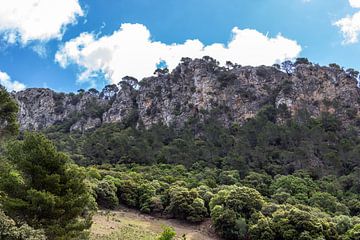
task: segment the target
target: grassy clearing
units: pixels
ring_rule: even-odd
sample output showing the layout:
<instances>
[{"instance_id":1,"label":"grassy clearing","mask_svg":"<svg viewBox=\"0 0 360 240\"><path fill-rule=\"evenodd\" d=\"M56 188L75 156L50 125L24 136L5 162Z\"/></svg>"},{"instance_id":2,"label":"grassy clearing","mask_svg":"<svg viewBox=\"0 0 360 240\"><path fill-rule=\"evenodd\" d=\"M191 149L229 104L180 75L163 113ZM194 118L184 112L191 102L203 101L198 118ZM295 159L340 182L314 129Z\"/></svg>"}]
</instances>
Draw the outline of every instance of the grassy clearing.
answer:
<instances>
[{"instance_id":1,"label":"grassy clearing","mask_svg":"<svg viewBox=\"0 0 360 240\"><path fill-rule=\"evenodd\" d=\"M163 219L141 214L135 211L124 208L114 211L99 211L93 218L94 223L91 229L91 240L155 240L158 235L162 232L164 226L170 226L174 228L177 234L176 239L182 240L185 235L185 240L218 240L209 230L209 223L207 222L200 225L192 225L169 219Z\"/></svg>"}]
</instances>

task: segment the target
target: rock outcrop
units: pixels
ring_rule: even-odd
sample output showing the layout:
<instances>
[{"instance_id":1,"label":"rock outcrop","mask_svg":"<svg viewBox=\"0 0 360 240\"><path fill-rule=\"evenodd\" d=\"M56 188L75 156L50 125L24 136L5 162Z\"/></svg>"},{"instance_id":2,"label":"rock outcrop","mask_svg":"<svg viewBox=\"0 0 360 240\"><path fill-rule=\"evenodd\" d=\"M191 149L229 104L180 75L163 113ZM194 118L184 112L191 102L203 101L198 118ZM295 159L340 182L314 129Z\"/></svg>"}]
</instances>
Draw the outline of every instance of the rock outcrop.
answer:
<instances>
[{"instance_id":1,"label":"rock outcrop","mask_svg":"<svg viewBox=\"0 0 360 240\"><path fill-rule=\"evenodd\" d=\"M202 119L211 114L228 126L234 123L242 123L253 116L265 105L270 104L284 110L290 115L294 115L300 110L306 110L311 116L316 117L323 112L329 112L338 116L345 124L354 126L358 123L359 115L360 93L355 75L334 65L327 67L306 63L299 63L295 65L291 72L287 73L275 66L243 67L236 65L221 67L212 58L194 59L185 59L170 73L161 73L157 76L146 78L138 83L135 79L127 77L118 85L109 85L101 93L94 90L72 94L57 93L48 89L29 89L16 93L15 97L20 106L19 119L21 129L27 129L38 130L66 122L70 131L85 131L99 126L104 123L121 122L132 120L142 124L147 127L160 122L166 124L180 127L188 120L195 117Z\"/></svg>"}]
</instances>

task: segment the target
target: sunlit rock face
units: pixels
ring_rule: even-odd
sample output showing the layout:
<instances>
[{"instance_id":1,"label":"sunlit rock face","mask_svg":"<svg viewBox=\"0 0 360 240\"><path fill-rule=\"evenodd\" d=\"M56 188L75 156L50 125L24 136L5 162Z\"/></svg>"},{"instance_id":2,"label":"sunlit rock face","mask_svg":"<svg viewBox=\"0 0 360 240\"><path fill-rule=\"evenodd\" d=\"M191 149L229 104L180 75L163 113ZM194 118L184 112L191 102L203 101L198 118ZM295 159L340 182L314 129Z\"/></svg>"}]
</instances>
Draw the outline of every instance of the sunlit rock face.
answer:
<instances>
[{"instance_id":1,"label":"sunlit rock face","mask_svg":"<svg viewBox=\"0 0 360 240\"><path fill-rule=\"evenodd\" d=\"M324 112L334 113L347 126L351 125L357 128L359 113L359 92L356 79L350 74L337 66L323 67L309 63L295 65L290 74L286 73L275 67L262 66L256 67L234 65L230 64L226 67L220 67L214 59L207 58L193 60L185 58L171 73L161 72L156 76L146 78L138 82L135 78L127 77L117 85L109 85L100 92L93 89L75 94L69 94L57 93L48 89L29 89L16 93L15 97L20 106L19 119L21 129L38 130L66 122L70 131L85 131L100 126L105 123L135 121L137 125L148 127L157 123L181 127L191 118L205 119L210 116L220 121L226 126L230 126L235 123L240 124L251 118L265 105L274 105L280 113L277 120L281 122L288 117L294 116L300 111L306 110L313 118Z\"/></svg>"}]
</instances>

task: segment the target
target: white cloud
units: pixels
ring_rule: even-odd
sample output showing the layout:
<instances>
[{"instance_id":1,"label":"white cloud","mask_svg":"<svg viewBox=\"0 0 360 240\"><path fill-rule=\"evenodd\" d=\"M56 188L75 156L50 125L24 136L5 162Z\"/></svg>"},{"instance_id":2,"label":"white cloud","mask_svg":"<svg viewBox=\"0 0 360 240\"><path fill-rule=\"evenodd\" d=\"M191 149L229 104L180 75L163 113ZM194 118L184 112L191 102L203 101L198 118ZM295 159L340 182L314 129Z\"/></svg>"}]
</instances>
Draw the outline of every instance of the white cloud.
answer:
<instances>
[{"instance_id":1,"label":"white cloud","mask_svg":"<svg viewBox=\"0 0 360 240\"><path fill-rule=\"evenodd\" d=\"M356 8L360 8L360 0L349 0L349 2L351 6L351 7Z\"/></svg>"},{"instance_id":2,"label":"white cloud","mask_svg":"<svg viewBox=\"0 0 360 240\"><path fill-rule=\"evenodd\" d=\"M342 32L344 39L343 44L350 44L357 43L360 31L360 12L356 12L353 16L348 16L341 19L334 23L335 26L339 27L341 32Z\"/></svg>"},{"instance_id":3,"label":"white cloud","mask_svg":"<svg viewBox=\"0 0 360 240\"><path fill-rule=\"evenodd\" d=\"M8 74L4 72L0 71L0 85L2 85L9 91L20 91L26 88L27 87L23 84L17 81L12 81Z\"/></svg>"},{"instance_id":4,"label":"white cloud","mask_svg":"<svg viewBox=\"0 0 360 240\"><path fill-rule=\"evenodd\" d=\"M356 14L346 16L346 17L340 19L334 23L332 24L340 28L340 30L344 38L343 43L344 44L350 44L357 43L359 39L360 29L360 12L354 13ZM360 8L360 0L349 0L349 3L351 7L356 8Z\"/></svg>"},{"instance_id":5,"label":"white cloud","mask_svg":"<svg viewBox=\"0 0 360 240\"><path fill-rule=\"evenodd\" d=\"M2 39L11 44L18 42L24 45L32 41L47 41L51 39L61 39L67 25L75 23L77 16L83 16L83 12L79 4L78 0L0 0L0 32L3 36Z\"/></svg>"},{"instance_id":6,"label":"white cloud","mask_svg":"<svg viewBox=\"0 0 360 240\"><path fill-rule=\"evenodd\" d=\"M158 63L162 60L166 62L170 70L176 67L182 57L199 58L207 55L217 59L222 64L229 60L235 63L246 65L268 65L298 56L302 48L295 41L285 38L279 34L273 38L266 36L255 30L234 28L232 31L232 38L227 45L216 43L206 46L200 40L188 40L181 44L165 44L161 42L152 41L150 32L144 25L138 24L122 24L119 30L110 35L98 38L94 33L82 33L78 37L66 42L56 54L55 60L64 68L70 64L76 64L80 67L81 71L78 78L80 82L87 81L93 77L103 74L110 82L115 83L119 82L121 78L127 75L141 79L144 77L152 75Z\"/></svg>"}]
</instances>

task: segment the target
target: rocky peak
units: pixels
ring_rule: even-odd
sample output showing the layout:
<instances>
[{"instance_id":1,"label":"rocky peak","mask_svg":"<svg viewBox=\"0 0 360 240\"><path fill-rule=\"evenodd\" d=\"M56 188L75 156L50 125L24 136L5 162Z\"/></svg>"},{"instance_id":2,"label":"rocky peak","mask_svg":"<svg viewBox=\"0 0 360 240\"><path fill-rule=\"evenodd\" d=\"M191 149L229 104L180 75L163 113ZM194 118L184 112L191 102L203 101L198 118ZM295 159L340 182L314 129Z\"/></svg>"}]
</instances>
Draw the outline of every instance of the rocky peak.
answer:
<instances>
[{"instance_id":1,"label":"rocky peak","mask_svg":"<svg viewBox=\"0 0 360 240\"><path fill-rule=\"evenodd\" d=\"M304 61L291 64L287 72L280 70L278 65L253 67L235 65L230 63L224 67L220 66L214 59L207 57L200 59L194 59L184 58L178 66L170 73L159 71L157 76L146 78L139 82L135 78L127 77L117 85L108 85L100 93L93 89L75 94L56 93L48 89L29 89L16 93L15 97L20 104L19 120L22 129L32 129L39 130L53 125L66 123L71 131L85 131L105 123L116 122L136 121L147 127L159 122L180 127L188 120L195 117L203 119L210 115L217 118L227 126L236 123L240 124L252 117L265 105L270 104L285 112L289 115L294 115L301 109L305 109L314 117L318 116L323 112L335 113L344 123L355 125L359 116L359 89L357 88L356 73L352 70L345 71L333 63L330 67L320 66Z\"/></svg>"}]
</instances>

